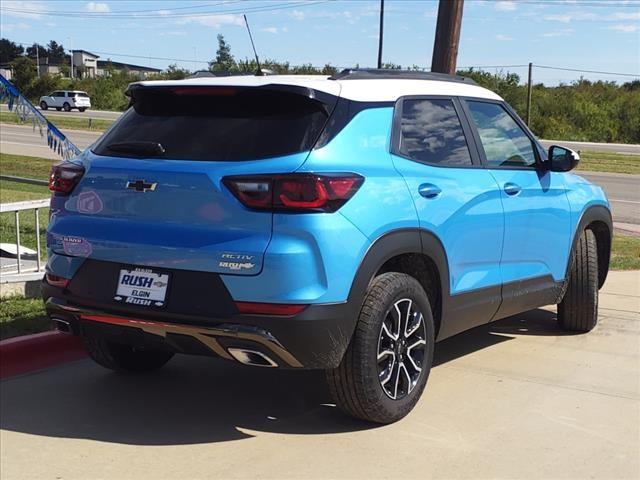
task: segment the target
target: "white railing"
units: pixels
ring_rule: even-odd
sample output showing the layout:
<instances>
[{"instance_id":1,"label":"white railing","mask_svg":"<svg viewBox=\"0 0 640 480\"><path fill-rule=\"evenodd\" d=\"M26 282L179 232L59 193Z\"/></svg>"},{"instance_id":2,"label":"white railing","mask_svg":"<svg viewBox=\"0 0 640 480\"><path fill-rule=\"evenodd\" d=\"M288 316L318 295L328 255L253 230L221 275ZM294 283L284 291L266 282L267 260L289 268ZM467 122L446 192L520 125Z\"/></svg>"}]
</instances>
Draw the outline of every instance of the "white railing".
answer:
<instances>
[{"instance_id":1,"label":"white railing","mask_svg":"<svg viewBox=\"0 0 640 480\"><path fill-rule=\"evenodd\" d=\"M16 261L15 266L9 263L5 272L5 266L2 267L2 274L1 283L6 283L23 281L40 278L44 272L44 267L41 256L40 224L39 211L41 209L49 208L50 199L42 199L0 204L0 213L9 213L14 212L15 216L15 231ZM34 210L34 222L36 237L36 253L35 266L32 259L28 264L23 265L20 241L20 212L27 210Z\"/></svg>"}]
</instances>

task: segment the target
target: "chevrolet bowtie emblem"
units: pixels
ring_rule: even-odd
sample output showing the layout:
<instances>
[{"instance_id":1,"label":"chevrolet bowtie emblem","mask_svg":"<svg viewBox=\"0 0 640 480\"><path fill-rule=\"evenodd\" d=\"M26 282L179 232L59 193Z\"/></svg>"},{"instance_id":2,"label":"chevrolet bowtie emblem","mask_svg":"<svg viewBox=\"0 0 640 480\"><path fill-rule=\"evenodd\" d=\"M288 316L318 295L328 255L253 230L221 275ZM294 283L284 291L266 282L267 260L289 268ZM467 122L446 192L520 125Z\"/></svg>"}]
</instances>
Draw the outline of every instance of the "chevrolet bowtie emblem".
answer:
<instances>
[{"instance_id":1,"label":"chevrolet bowtie emblem","mask_svg":"<svg viewBox=\"0 0 640 480\"><path fill-rule=\"evenodd\" d=\"M137 192L142 192L153 191L157 188L157 183L151 183L144 180L137 180L133 182L130 181L126 183L126 189L131 189Z\"/></svg>"}]
</instances>

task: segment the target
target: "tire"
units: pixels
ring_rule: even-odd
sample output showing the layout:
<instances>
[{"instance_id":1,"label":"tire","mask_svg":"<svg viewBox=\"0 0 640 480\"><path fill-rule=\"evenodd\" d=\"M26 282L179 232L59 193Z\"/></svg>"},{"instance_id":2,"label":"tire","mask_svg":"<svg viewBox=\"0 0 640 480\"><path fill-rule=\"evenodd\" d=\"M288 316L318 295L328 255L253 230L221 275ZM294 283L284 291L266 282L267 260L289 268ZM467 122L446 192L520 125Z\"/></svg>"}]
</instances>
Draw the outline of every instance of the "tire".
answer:
<instances>
[{"instance_id":1,"label":"tire","mask_svg":"<svg viewBox=\"0 0 640 480\"><path fill-rule=\"evenodd\" d=\"M71 111L71 107L69 103L65 102L63 105L63 108L65 112L67 112Z\"/></svg>"},{"instance_id":2,"label":"tire","mask_svg":"<svg viewBox=\"0 0 640 480\"><path fill-rule=\"evenodd\" d=\"M60 107L56 107L56 111L60 111L63 109Z\"/></svg>"},{"instance_id":3,"label":"tire","mask_svg":"<svg viewBox=\"0 0 640 480\"><path fill-rule=\"evenodd\" d=\"M174 353L157 350L149 350L137 349L133 347L114 343L90 336L84 335L83 339L85 347L90 357L98 364L104 367L118 372L141 373L152 372L162 367L173 357Z\"/></svg>"},{"instance_id":4,"label":"tire","mask_svg":"<svg viewBox=\"0 0 640 480\"><path fill-rule=\"evenodd\" d=\"M78 109L80 113L81 111L81 113L85 112L86 108L82 108L82 107Z\"/></svg>"},{"instance_id":5,"label":"tire","mask_svg":"<svg viewBox=\"0 0 640 480\"><path fill-rule=\"evenodd\" d=\"M46 102L44 101L43 100L40 104L41 110L47 110L48 108L48 106Z\"/></svg>"},{"instance_id":6,"label":"tire","mask_svg":"<svg viewBox=\"0 0 640 480\"><path fill-rule=\"evenodd\" d=\"M567 289L561 302L558 306L558 322L564 330L579 332L589 332L596 326L598 314L598 270L597 243L593 231L585 229L580 236L572 256L568 279Z\"/></svg>"},{"instance_id":7,"label":"tire","mask_svg":"<svg viewBox=\"0 0 640 480\"><path fill-rule=\"evenodd\" d=\"M412 277L405 274L391 272L380 275L374 279L366 294L353 337L339 366L326 372L329 390L335 404L346 414L368 421L385 424L395 422L408 414L418 401L426 385L433 359L434 341L434 323L428 298L420 284ZM415 328L409 336L401 335L401 328L404 323L405 333L412 307L416 313L410 317L415 320L410 324ZM398 333L398 342L392 343L390 333ZM413 348L408 347L420 342L423 344ZM402 320L400 324L394 323L395 319ZM405 347L401 346L402 340L406 340ZM408 382L411 377L413 386ZM402 312L401 316L394 312ZM414 366L420 367L419 372ZM393 394L395 386L395 399Z\"/></svg>"}]
</instances>

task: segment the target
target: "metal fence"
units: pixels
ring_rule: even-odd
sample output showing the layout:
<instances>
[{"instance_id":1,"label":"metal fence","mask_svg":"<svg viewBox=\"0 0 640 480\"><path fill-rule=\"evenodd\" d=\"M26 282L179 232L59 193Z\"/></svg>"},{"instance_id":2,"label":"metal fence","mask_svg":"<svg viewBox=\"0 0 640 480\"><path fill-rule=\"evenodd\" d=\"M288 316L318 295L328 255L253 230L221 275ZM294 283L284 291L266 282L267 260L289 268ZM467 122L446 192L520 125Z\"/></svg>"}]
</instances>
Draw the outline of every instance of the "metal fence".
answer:
<instances>
[{"instance_id":1,"label":"metal fence","mask_svg":"<svg viewBox=\"0 0 640 480\"><path fill-rule=\"evenodd\" d=\"M2 266L2 272L1 283L7 283L31 280L40 278L44 272L44 267L41 256L40 221L39 210L49 208L50 199L42 199L0 204L0 213L14 213L15 217L15 242L16 250L15 255L16 259L16 263L10 262ZM23 255L20 243L20 212L31 210L35 213L33 217L36 237L36 250L35 259L30 255Z\"/></svg>"}]
</instances>

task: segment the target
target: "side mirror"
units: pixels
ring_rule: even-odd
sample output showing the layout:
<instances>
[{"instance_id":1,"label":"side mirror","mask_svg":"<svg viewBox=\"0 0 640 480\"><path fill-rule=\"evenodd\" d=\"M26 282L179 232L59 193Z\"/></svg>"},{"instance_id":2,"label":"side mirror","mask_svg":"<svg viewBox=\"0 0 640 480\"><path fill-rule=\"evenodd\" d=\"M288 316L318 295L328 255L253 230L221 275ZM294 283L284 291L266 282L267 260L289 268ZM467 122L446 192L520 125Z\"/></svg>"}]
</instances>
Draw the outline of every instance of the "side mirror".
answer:
<instances>
[{"instance_id":1,"label":"side mirror","mask_svg":"<svg viewBox=\"0 0 640 480\"><path fill-rule=\"evenodd\" d=\"M580 157L578 153L570 149L555 145L554 145L549 148L548 157L550 167L549 169L554 172L566 172L575 168L578 164L580 160Z\"/></svg>"}]
</instances>

